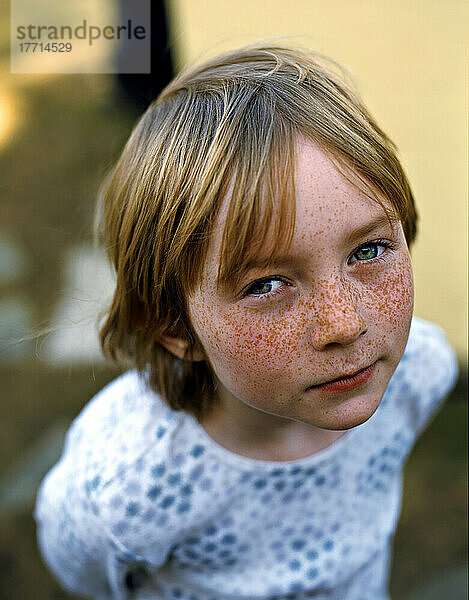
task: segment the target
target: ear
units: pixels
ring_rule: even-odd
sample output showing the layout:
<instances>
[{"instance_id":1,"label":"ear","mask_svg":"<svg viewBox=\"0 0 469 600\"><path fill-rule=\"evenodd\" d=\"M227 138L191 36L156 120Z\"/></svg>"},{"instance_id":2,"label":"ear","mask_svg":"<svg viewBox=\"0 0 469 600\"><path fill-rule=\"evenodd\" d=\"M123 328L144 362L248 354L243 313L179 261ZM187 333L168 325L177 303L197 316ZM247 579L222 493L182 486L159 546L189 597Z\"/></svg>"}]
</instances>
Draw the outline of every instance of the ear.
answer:
<instances>
[{"instance_id":1,"label":"ear","mask_svg":"<svg viewBox=\"0 0 469 600\"><path fill-rule=\"evenodd\" d=\"M157 339L161 344L164 347L178 358L196 362L205 360L205 356L201 347L196 343L188 352L189 345L188 341L181 338L167 335L163 335Z\"/></svg>"}]
</instances>

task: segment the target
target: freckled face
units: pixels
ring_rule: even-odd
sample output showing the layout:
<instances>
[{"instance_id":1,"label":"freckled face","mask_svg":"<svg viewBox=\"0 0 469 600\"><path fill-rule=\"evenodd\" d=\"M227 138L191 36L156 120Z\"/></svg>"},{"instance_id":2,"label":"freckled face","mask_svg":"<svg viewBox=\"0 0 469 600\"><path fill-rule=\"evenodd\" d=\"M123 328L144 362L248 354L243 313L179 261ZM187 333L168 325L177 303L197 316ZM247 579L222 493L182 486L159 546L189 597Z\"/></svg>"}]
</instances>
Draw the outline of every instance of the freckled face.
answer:
<instances>
[{"instance_id":1,"label":"freckled face","mask_svg":"<svg viewBox=\"0 0 469 600\"><path fill-rule=\"evenodd\" d=\"M218 291L216 286L219 254L226 206L222 210L213 235L200 285L189 300L189 316L218 384L217 391L219 406L234 410L245 405L263 412L327 429L338 430L347 429L366 421L376 409L405 348L413 310L413 285L410 258L400 222L390 226L379 204L369 199L339 172L327 155L311 143L301 142L298 146L295 175L296 195L296 222L292 244L283 258L273 267L249 270L233 293ZM334 380L352 375L372 365L371 370L340 382Z\"/></svg>"}]
</instances>

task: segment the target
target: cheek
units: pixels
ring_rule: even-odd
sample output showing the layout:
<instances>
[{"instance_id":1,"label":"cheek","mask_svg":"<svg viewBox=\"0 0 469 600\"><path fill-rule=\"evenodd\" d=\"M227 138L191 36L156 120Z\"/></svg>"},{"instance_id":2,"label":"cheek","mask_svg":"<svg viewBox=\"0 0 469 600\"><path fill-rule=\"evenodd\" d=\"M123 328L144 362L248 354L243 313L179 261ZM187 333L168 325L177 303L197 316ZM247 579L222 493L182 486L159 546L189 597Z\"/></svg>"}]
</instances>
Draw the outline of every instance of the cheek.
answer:
<instances>
[{"instance_id":1,"label":"cheek","mask_svg":"<svg viewBox=\"0 0 469 600\"><path fill-rule=\"evenodd\" d=\"M413 312L414 291L412 270L410 257L407 252L400 260L396 262L393 269L389 271L378 281L367 287L369 291L361 294L362 306L366 306L369 317L372 317L374 324L381 329L384 335L389 335L395 338L405 338L406 341Z\"/></svg>"},{"instance_id":2,"label":"cheek","mask_svg":"<svg viewBox=\"0 0 469 600\"><path fill-rule=\"evenodd\" d=\"M382 303L382 310L392 324L397 326L403 318L405 321L410 312L410 317L413 311L414 291L413 278L410 258L407 254L397 263L396 267L384 282L381 289L383 295L386 301Z\"/></svg>"},{"instance_id":3,"label":"cheek","mask_svg":"<svg viewBox=\"0 0 469 600\"><path fill-rule=\"evenodd\" d=\"M278 318L264 316L260 319L257 313L250 315L237 308L222 311L212 304L209 308L206 303L201 311L202 305L198 303L193 306L191 313L191 320L209 361L219 377L222 371L231 372L234 376L242 374L244 378L251 373L255 377L262 373L262 377L278 377L279 373L286 368L291 360L291 341L293 329L288 322L280 323Z\"/></svg>"}]
</instances>

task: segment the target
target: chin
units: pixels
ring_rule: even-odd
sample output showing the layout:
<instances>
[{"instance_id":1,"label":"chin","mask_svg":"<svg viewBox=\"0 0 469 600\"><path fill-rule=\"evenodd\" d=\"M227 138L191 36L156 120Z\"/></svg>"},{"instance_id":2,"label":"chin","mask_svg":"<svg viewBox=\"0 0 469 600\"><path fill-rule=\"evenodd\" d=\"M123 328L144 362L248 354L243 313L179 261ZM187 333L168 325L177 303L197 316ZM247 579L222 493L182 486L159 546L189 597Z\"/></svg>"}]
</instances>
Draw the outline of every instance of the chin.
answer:
<instances>
[{"instance_id":1,"label":"chin","mask_svg":"<svg viewBox=\"0 0 469 600\"><path fill-rule=\"evenodd\" d=\"M319 422L315 422L314 425L320 428L335 431L343 431L351 429L365 423L376 411L380 403L382 397L382 393L378 398L375 397L371 399L355 398L345 405L343 404L323 413Z\"/></svg>"},{"instance_id":2,"label":"chin","mask_svg":"<svg viewBox=\"0 0 469 600\"><path fill-rule=\"evenodd\" d=\"M338 420L323 428L333 431L344 431L352 429L366 422L372 415L376 411L374 411L365 415L361 415L357 416L352 419L346 419Z\"/></svg>"}]
</instances>

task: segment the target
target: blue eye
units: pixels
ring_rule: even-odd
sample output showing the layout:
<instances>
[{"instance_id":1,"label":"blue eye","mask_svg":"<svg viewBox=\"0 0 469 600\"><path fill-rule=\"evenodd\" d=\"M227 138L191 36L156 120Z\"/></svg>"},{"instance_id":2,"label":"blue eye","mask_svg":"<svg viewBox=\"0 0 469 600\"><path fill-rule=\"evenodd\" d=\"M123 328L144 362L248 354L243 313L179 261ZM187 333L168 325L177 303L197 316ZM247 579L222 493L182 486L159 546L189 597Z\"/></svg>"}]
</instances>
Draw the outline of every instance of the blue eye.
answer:
<instances>
[{"instance_id":1,"label":"blue eye","mask_svg":"<svg viewBox=\"0 0 469 600\"><path fill-rule=\"evenodd\" d=\"M386 249L390 247L390 243L382 240L380 240L373 242L369 242L359 247L354 253L349 261L349 264L353 263L357 261L363 262L372 260L379 257L384 253Z\"/></svg>"},{"instance_id":2,"label":"blue eye","mask_svg":"<svg viewBox=\"0 0 469 600\"><path fill-rule=\"evenodd\" d=\"M274 292L280 288L284 285L283 281L271 278L257 281L250 285L246 293L248 295L259 296L263 296Z\"/></svg>"}]
</instances>

